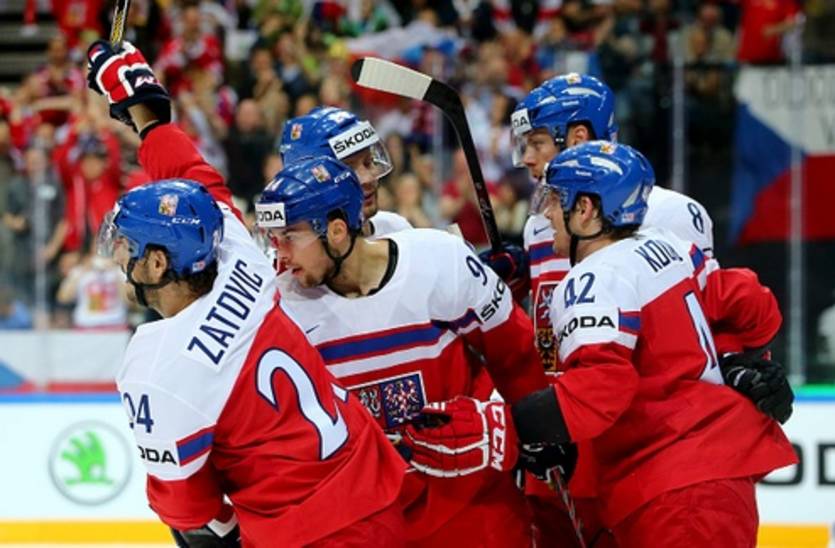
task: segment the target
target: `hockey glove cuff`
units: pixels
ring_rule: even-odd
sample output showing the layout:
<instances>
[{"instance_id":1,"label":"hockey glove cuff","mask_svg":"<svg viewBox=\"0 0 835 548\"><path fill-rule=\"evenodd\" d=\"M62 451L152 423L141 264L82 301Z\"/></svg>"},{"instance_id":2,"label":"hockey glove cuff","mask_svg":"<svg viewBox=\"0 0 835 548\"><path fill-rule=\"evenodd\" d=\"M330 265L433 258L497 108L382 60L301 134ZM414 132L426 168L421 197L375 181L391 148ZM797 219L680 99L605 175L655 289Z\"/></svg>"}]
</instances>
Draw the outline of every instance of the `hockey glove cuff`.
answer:
<instances>
[{"instance_id":1,"label":"hockey glove cuff","mask_svg":"<svg viewBox=\"0 0 835 548\"><path fill-rule=\"evenodd\" d=\"M510 287L515 300L520 301L526 297L530 284L529 264L527 253L517 245L504 242L502 251L496 253L491 249L486 250L479 254L481 261L488 266Z\"/></svg>"},{"instance_id":2,"label":"hockey glove cuff","mask_svg":"<svg viewBox=\"0 0 835 548\"><path fill-rule=\"evenodd\" d=\"M784 425L793 413L794 394L784 372L782 365L761 355L753 355L749 353L741 353L725 356L720 361L720 367L725 383L755 403L759 410Z\"/></svg>"},{"instance_id":3,"label":"hockey glove cuff","mask_svg":"<svg viewBox=\"0 0 835 548\"><path fill-rule=\"evenodd\" d=\"M454 477L472 474L490 467L500 471L507 471L513 468L518 458L517 442L512 420L509 415L509 407L502 402L483 402L467 397L459 396L452 400L430 404L422 410L422 425L412 423L406 429L401 443L410 449L410 464L416 469L433 477Z\"/></svg>"}]
</instances>

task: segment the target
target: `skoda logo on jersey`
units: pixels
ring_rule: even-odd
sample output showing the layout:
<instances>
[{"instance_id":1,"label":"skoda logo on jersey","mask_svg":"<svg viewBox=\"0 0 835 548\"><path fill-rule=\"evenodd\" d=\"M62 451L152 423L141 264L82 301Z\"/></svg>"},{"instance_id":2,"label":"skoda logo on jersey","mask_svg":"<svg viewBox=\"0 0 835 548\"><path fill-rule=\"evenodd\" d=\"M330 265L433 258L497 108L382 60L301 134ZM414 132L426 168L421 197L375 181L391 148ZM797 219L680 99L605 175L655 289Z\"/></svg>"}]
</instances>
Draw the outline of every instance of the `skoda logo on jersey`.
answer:
<instances>
[{"instance_id":1,"label":"skoda logo on jersey","mask_svg":"<svg viewBox=\"0 0 835 548\"><path fill-rule=\"evenodd\" d=\"M255 209L257 226L264 228L278 228L286 226L286 222L285 207L284 203L255 203Z\"/></svg>"},{"instance_id":2,"label":"skoda logo on jersey","mask_svg":"<svg viewBox=\"0 0 835 548\"><path fill-rule=\"evenodd\" d=\"M95 506L104 504L120 495L124 490L131 476L133 456L124 437L118 430L106 423L98 421L86 421L74 424L62 431L54 441L49 456L49 473L54 486L64 497L77 504L88 506Z\"/></svg>"},{"instance_id":3,"label":"skoda logo on jersey","mask_svg":"<svg viewBox=\"0 0 835 548\"><path fill-rule=\"evenodd\" d=\"M515 135L522 135L532 130L528 113L528 109L522 109L512 113L511 120L512 130Z\"/></svg>"},{"instance_id":4,"label":"skoda logo on jersey","mask_svg":"<svg viewBox=\"0 0 835 548\"><path fill-rule=\"evenodd\" d=\"M561 345L562 341L573 333L577 328L604 328L617 329L616 324L610 316L606 315L596 316L598 315L584 315L572 318L561 330L557 337L557 345Z\"/></svg>"},{"instance_id":5,"label":"skoda logo on jersey","mask_svg":"<svg viewBox=\"0 0 835 548\"><path fill-rule=\"evenodd\" d=\"M353 126L348 130L328 140L328 142L336 157L340 160L368 147L380 140L370 122L364 121Z\"/></svg>"}]
</instances>

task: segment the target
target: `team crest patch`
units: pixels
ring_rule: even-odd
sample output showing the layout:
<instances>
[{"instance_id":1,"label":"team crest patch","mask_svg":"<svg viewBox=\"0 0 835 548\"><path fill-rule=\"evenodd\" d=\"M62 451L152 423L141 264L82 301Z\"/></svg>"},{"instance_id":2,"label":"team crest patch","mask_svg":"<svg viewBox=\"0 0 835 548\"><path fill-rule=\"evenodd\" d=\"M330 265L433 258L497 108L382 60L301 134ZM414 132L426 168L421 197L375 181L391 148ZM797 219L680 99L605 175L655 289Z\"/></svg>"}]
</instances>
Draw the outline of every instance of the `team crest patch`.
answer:
<instances>
[{"instance_id":1,"label":"team crest patch","mask_svg":"<svg viewBox=\"0 0 835 548\"><path fill-rule=\"evenodd\" d=\"M294 123L291 127L290 138L293 140L297 140L301 137L302 133L302 125L297 123Z\"/></svg>"},{"instance_id":2,"label":"team crest patch","mask_svg":"<svg viewBox=\"0 0 835 548\"><path fill-rule=\"evenodd\" d=\"M613 154L615 150L615 144L610 142L605 142L600 145L600 152L607 154Z\"/></svg>"},{"instance_id":3,"label":"team crest patch","mask_svg":"<svg viewBox=\"0 0 835 548\"><path fill-rule=\"evenodd\" d=\"M567 83L573 85L578 84L582 81L582 77L577 73L569 73L565 75L565 79Z\"/></svg>"},{"instance_id":4,"label":"team crest patch","mask_svg":"<svg viewBox=\"0 0 835 548\"><path fill-rule=\"evenodd\" d=\"M315 166L311 169L311 173L318 182L324 182L330 179L330 175L324 165L320 164Z\"/></svg>"},{"instance_id":5,"label":"team crest patch","mask_svg":"<svg viewBox=\"0 0 835 548\"><path fill-rule=\"evenodd\" d=\"M160 199L159 206L158 210L160 214L172 217L176 214L176 212L178 201L178 196L173 194L165 194Z\"/></svg>"},{"instance_id":6,"label":"team crest patch","mask_svg":"<svg viewBox=\"0 0 835 548\"><path fill-rule=\"evenodd\" d=\"M377 421L383 429L389 429L401 427L419 414L422 409L426 404L424 387L421 372L381 380L351 388L351 392L358 397L361 402Z\"/></svg>"},{"instance_id":7,"label":"team crest patch","mask_svg":"<svg viewBox=\"0 0 835 548\"><path fill-rule=\"evenodd\" d=\"M548 370L555 370L558 364L557 347L550 317L550 310L551 300L558 282L541 282L538 287L534 302L534 325L536 337L536 345L544 366Z\"/></svg>"}]
</instances>

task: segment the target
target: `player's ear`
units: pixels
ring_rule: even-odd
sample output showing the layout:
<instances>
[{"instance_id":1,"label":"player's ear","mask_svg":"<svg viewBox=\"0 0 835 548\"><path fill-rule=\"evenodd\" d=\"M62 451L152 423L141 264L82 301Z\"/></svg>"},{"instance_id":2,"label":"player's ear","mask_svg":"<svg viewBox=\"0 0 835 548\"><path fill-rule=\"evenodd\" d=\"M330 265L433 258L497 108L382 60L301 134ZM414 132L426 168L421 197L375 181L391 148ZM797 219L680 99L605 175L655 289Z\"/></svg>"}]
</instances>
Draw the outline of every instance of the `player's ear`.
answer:
<instances>
[{"instance_id":1,"label":"player's ear","mask_svg":"<svg viewBox=\"0 0 835 548\"><path fill-rule=\"evenodd\" d=\"M163 250L157 249L153 249L148 252L145 266L150 279L149 283L157 283L162 280L163 276L169 267L169 262L167 254Z\"/></svg>"},{"instance_id":2,"label":"player's ear","mask_svg":"<svg viewBox=\"0 0 835 548\"><path fill-rule=\"evenodd\" d=\"M342 218L338 217L328 221L328 239L331 244L335 246L339 245L348 238L348 228L346 223Z\"/></svg>"}]
</instances>

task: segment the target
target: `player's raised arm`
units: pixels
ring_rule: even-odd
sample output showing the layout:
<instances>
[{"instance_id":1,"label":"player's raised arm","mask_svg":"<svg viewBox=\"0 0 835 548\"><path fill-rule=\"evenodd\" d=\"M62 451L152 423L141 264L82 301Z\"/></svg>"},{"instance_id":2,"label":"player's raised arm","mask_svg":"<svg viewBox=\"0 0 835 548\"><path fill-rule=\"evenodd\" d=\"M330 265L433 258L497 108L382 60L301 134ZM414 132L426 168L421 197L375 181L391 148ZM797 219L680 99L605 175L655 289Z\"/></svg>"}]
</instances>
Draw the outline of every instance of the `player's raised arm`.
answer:
<instances>
[{"instance_id":1,"label":"player's raised arm","mask_svg":"<svg viewBox=\"0 0 835 548\"><path fill-rule=\"evenodd\" d=\"M92 44L87 52L88 66L88 84L91 89L107 98L110 108L110 116L137 131L143 141L139 151L139 161L152 180L181 178L193 180L205 185L215 199L229 206L239 218L240 214L232 202L231 193L225 184L222 175L205 161L186 134L171 122L171 104L169 95L157 79L141 52L128 42L123 42L121 50L115 51L107 41L99 40Z\"/></svg>"}]
</instances>

